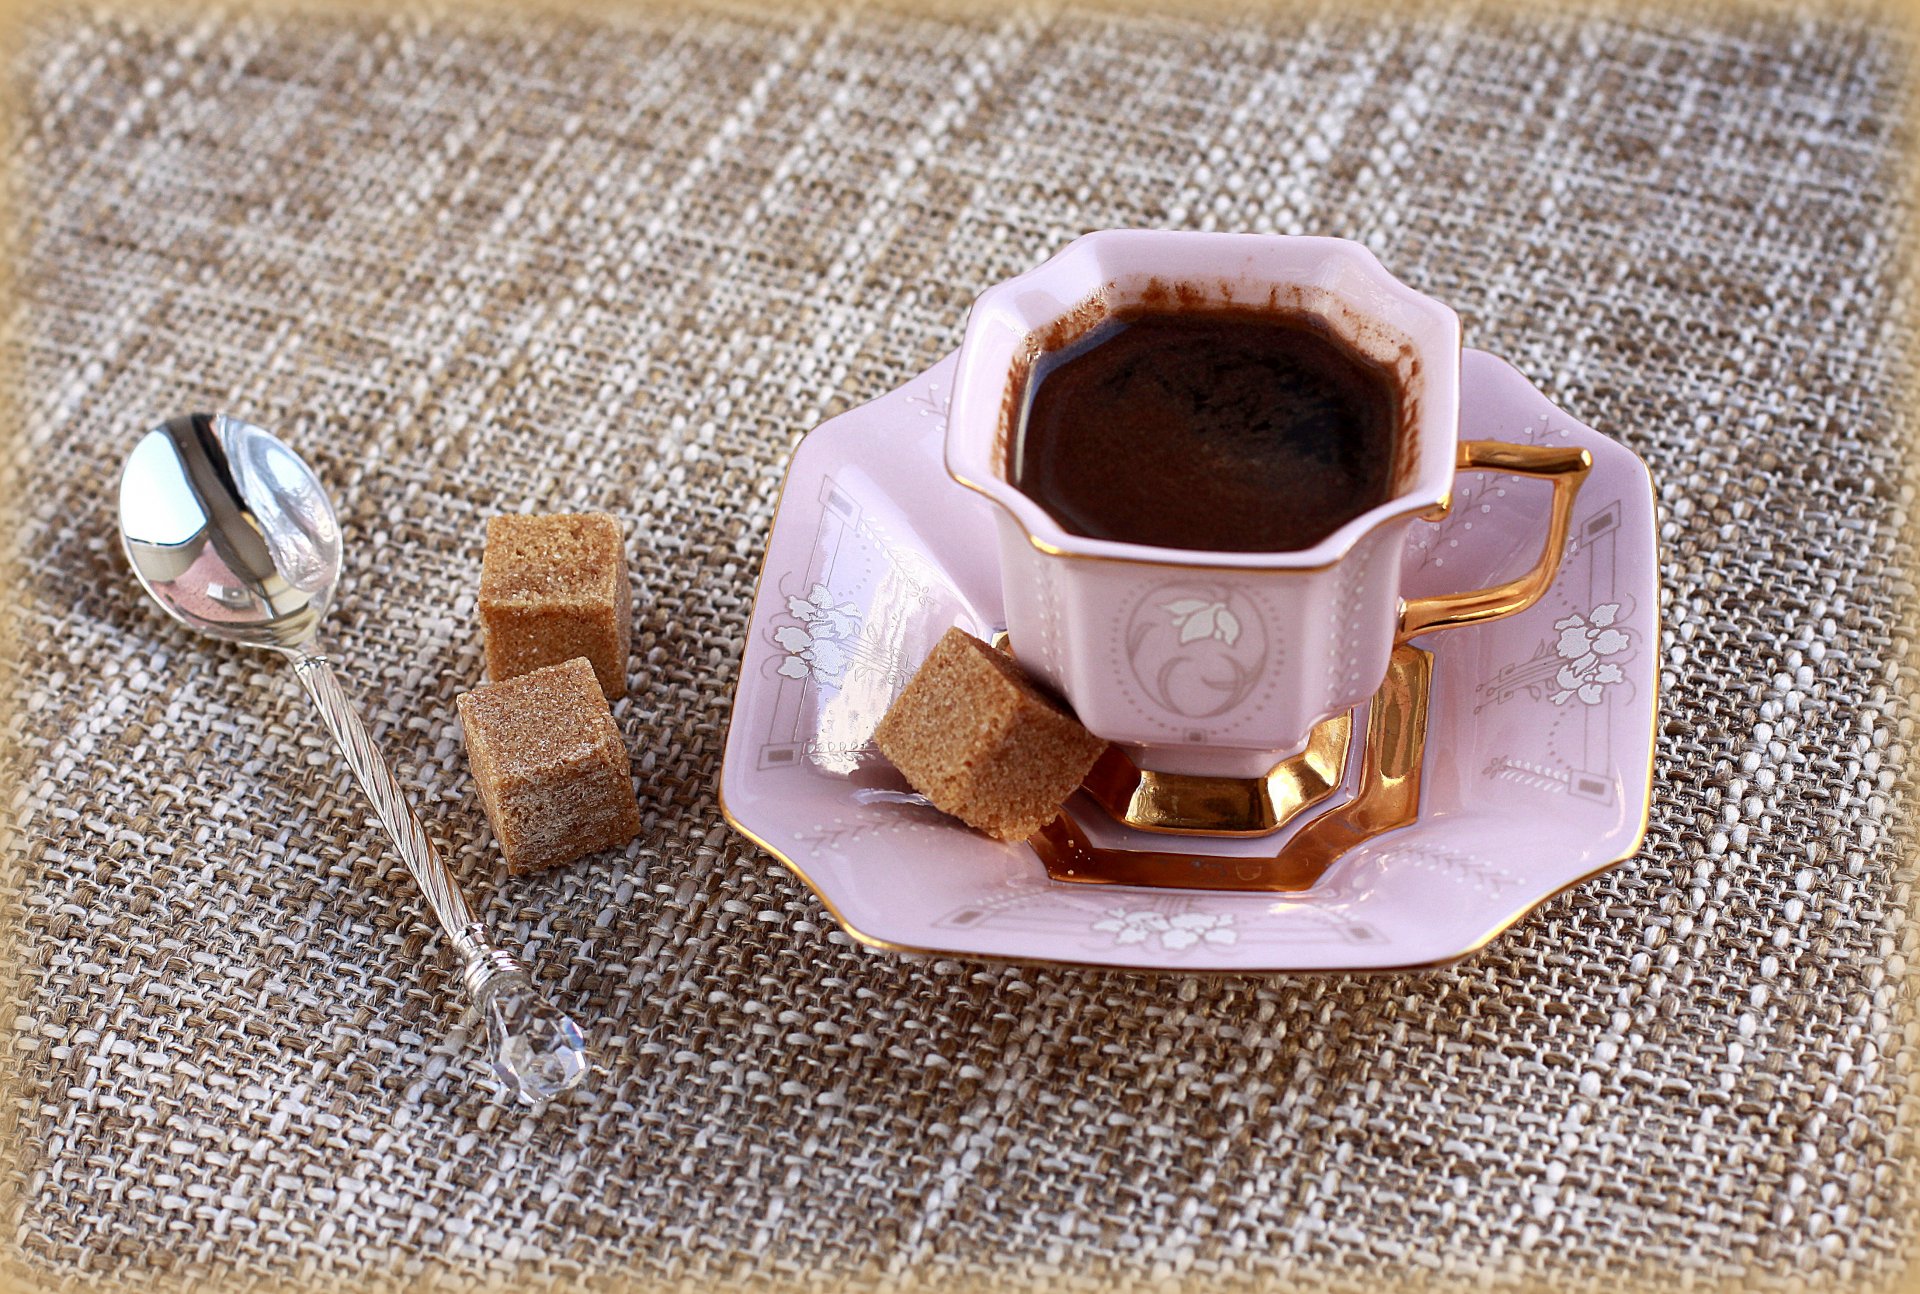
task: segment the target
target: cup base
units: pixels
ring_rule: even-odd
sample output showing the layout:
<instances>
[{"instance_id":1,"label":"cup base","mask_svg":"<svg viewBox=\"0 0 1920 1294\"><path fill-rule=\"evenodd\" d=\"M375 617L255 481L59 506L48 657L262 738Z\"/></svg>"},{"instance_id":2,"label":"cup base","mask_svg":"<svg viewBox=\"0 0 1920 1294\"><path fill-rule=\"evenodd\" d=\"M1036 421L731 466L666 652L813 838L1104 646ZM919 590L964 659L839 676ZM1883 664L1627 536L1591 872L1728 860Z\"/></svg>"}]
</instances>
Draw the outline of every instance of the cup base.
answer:
<instances>
[{"instance_id":1,"label":"cup base","mask_svg":"<svg viewBox=\"0 0 1920 1294\"><path fill-rule=\"evenodd\" d=\"M1185 853L1118 849L1094 845L1065 810L1028 840L1053 880L1069 883L1179 889L1296 892L1310 888L1336 860L1373 836L1413 823L1419 815L1421 774L1427 733L1432 657L1426 650L1403 644L1394 649L1386 678L1368 705L1358 784L1351 798L1309 820L1270 858L1208 856ZM1295 817L1309 805L1302 804L1292 812Z\"/></svg>"},{"instance_id":2,"label":"cup base","mask_svg":"<svg viewBox=\"0 0 1920 1294\"><path fill-rule=\"evenodd\" d=\"M1317 724L1304 748L1255 777L1164 772L1139 767L1120 745L1111 745L1084 780L1083 789L1120 824L1145 832L1222 837L1251 837L1272 834L1286 827L1303 811L1327 799L1344 780L1351 743L1352 717L1349 711Z\"/></svg>"},{"instance_id":3,"label":"cup base","mask_svg":"<svg viewBox=\"0 0 1920 1294\"><path fill-rule=\"evenodd\" d=\"M1177 771L1143 767L1129 749L1164 754L1165 748L1132 747L1113 742L1084 780L1081 787L1121 825L1146 832L1237 838L1267 835L1282 830L1304 810L1326 799L1345 780L1352 728L1352 710L1326 718L1314 727L1301 748L1272 764L1256 764L1248 771L1251 751L1186 749L1186 767ZM1003 630L992 636L991 646L1014 658L1011 636Z\"/></svg>"}]
</instances>

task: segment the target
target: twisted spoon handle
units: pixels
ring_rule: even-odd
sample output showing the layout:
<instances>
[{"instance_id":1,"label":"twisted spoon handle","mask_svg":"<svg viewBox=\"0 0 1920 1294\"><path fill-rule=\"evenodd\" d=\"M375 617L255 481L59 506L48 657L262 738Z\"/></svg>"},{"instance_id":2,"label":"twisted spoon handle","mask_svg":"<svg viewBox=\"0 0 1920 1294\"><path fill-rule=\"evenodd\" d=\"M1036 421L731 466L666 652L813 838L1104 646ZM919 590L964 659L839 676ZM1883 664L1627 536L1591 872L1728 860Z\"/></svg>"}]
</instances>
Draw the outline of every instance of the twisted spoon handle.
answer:
<instances>
[{"instance_id":1,"label":"twisted spoon handle","mask_svg":"<svg viewBox=\"0 0 1920 1294\"><path fill-rule=\"evenodd\" d=\"M492 1048L491 1067L518 1099L529 1103L549 1098L578 1084L587 1071L587 1052L578 1025L535 990L526 969L514 956L494 946L474 914L338 682L325 656L298 647L288 652L298 677L444 931L463 962L462 980L488 1024Z\"/></svg>"},{"instance_id":2,"label":"twisted spoon handle","mask_svg":"<svg viewBox=\"0 0 1920 1294\"><path fill-rule=\"evenodd\" d=\"M476 924L472 911L431 841L337 680L325 656L303 652L294 656L294 669L402 859L421 888L441 926L459 947L463 933Z\"/></svg>"}]
</instances>

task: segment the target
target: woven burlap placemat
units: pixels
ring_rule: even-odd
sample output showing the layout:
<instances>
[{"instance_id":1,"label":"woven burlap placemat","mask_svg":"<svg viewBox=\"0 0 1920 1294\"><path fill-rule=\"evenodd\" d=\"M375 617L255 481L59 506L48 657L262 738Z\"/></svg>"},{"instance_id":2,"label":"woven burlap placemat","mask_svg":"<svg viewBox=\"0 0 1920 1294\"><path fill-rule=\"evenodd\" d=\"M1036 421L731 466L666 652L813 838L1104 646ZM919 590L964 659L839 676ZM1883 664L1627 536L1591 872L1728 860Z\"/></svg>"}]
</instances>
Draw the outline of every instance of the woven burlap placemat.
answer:
<instances>
[{"instance_id":1,"label":"woven burlap placemat","mask_svg":"<svg viewBox=\"0 0 1920 1294\"><path fill-rule=\"evenodd\" d=\"M8 454L7 958L17 974L5 1066L7 1264L16 1279L63 1290L631 1285L1325 1288L1881 1285L1910 1248L1910 819L1901 808L1914 715L1900 291L1908 38L1875 13L1331 7L1185 19L1084 9L933 12L644 9L627 15L43 10L14 42L14 176L24 372ZM1647 457L1662 509L1663 705L1650 837L1638 858L1562 896L1456 969L1387 977L1187 978L904 959L853 944L800 883L722 824L713 789L753 584L785 462L805 429L896 386L956 345L971 296L1094 227L1139 225L1346 234L1462 313L1469 343L1505 355L1569 411ZM597 1031L600 1068L573 1098L530 1115L497 1100L459 1036L452 962L286 671L267 656L197 643L143 603L112 536L118 459L147 425L196 407L240 413L293 441L329 481L349 539L349 570L328 635L377 735L487 919ZM637 601L632 693L615 711L635 756L645 831L632 847L542 876L507 877L478 810L457 737L453 698L482 675L473 608L485 517L515 509L606 509L628 522Z\"/></svg>"}]
</instances>

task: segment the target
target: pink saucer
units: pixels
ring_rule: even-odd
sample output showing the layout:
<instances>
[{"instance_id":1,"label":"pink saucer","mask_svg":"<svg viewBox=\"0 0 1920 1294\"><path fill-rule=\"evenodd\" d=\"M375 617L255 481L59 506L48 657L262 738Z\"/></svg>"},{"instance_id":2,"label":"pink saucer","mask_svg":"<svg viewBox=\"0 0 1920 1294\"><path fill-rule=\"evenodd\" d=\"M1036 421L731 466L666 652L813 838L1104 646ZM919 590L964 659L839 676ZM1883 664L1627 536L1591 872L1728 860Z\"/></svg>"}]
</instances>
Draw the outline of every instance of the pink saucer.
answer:
<instances>
[{"instance_id":1,"label":"pink saucer","mask_svg":"<svg viewBox=\"0 0 1920 1294\"><path fill-rule=\"evenodd\" d=\"M1633 855L1646 829L1657 684L1657 571L1652 483L1635 453L1567 417L1501 359L1470 349L1463 355L1461 437L1584 446L1595 465L1578 502L1569 549L1554 587L1530 612L1417 640L1435 658L1421 812L1416 823L1370 840L1340 859L1310 891L1288 895L1095 887L1052 882L1028 845L997 843L920 804L868 743L876 723L943 631L952 624L987 638L1003 626L989 502L946 475L942 442L953 357L888 395L821 425L795 452L769 540L727 739L720 790L727 819L803 879L854 938L900 951L1149 969L1223 971L1376 970L1440 965L1470 954L1552 895ZM1514 477L1461 474L1447 520L1416 527L1405 558L1407 596L1485 585L1524 571L1537 554L1548 487ZM1287 835L1245 840L1191 838L1186 847L1207 857L1276 853ZM1082 819L1109 846L1169 849L1172 841Z\"/></svg>"}]
</instances>

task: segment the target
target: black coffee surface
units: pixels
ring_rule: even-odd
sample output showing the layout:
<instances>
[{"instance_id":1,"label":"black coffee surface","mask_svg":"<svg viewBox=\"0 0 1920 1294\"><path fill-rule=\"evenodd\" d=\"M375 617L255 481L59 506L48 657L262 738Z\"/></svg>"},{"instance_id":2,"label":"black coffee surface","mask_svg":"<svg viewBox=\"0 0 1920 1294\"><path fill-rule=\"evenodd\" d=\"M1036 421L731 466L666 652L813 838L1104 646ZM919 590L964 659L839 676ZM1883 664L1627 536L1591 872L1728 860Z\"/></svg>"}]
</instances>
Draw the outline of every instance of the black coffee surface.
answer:
<instances>
[{"instance_id":1,"label":"black coffee surface","mask_svg":"<svg viewBox=\"0 0 1920 1294\"><path fill-rule=\"evenodd\" d=\"M1392 375L1335 340L1310 316L1253 310L1125 314L1075 345L1040 357L1029 380L1026 409L1013 444L1014 483L1072 533L1095 538L1183 549L1226 551L1285 551L1306 548L1388 497L1400 396Z\"/></svg>"}]
</instances>

